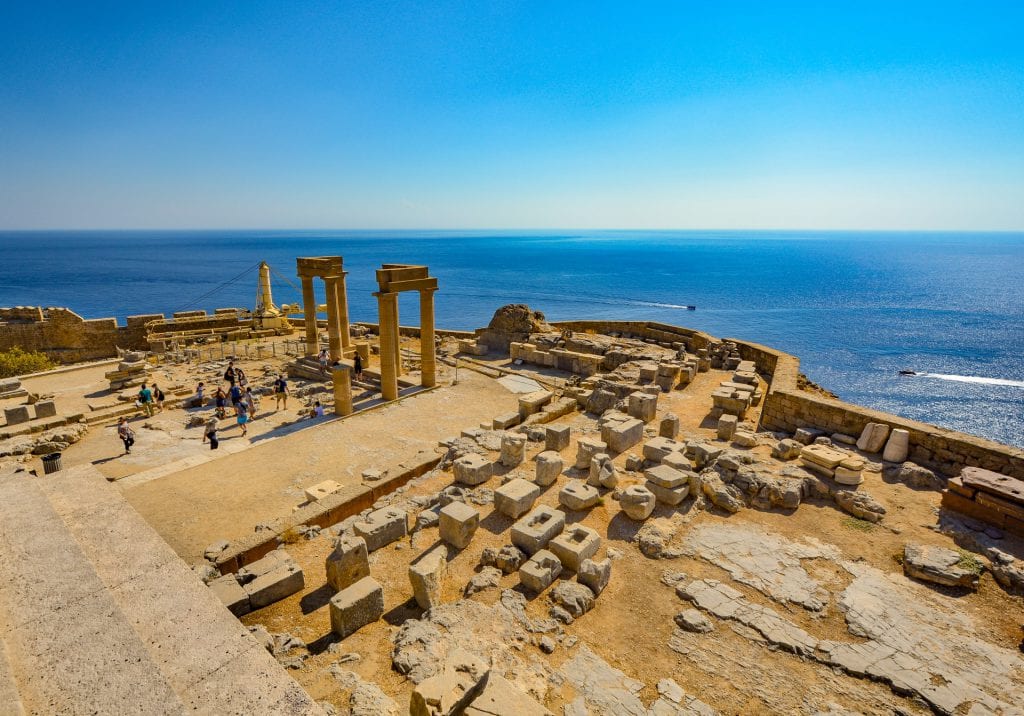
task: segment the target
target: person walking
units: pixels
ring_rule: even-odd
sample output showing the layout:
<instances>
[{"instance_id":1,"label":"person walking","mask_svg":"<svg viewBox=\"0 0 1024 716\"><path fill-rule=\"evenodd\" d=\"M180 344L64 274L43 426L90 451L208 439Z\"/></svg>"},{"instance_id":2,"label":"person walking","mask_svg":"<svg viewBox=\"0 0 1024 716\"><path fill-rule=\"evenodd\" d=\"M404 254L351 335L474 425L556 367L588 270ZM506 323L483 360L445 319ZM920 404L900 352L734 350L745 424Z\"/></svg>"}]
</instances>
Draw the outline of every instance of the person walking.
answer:
<instances>
[{"instance_id":1,"label":"person walking","mask_svg":"<svg viewBox=\"0 0 1024 716\"><path fill-rule=\"evenodd\" d=\"M163 412L163 405L165 398L164 392L160 389L156 383L154 383L152 388L154 401L156 407L159 412Z\"/></svg>"},{"instance_id":2,"label":"person walking","mask_svg":"<svg viewBox=\"0 0 1024 716\"><path fill-rule=\"evenodd\" d=\"M153 394L152 390L148 388L146 383L142 383L138 396L138 400L142 407L148 417L152 417L154 413L153 406Z\"/></svg>"},{"instance_id":3,"label":"person walking","mask_svg":"<svg viewBox=\"0 0 1024 716\"><path fill-rule=\"evenodd\" d=\"M204 402L205 387L204 382L200 381L197 385L195 395L193 399L194 407L202 407Z\"/></svg>"},{"instance_id":4,"label":"person walking","mask_svg":"<svg viewBox=\"0 0 1024 716\"><path fill-rule=\"evenodd\" d=\"M251 420L255 419L257 404L256 396L253 393L251 387L246 387L243 399L248 411L249 419Z\"/></svg>"},{"instance_id":5,"label":"person walking","mask_svg":"<svg viewBox=\"0 0 1024 716\"><path fill-rule=\"evenodd\" d=\"M227 369L226 369L223 377L225 381L229 383L230 386L234 386L237 378L236 371L233 362L229 362Z\"/></svg>"},{"instance_id":6,"label":"person walking","mask_svg":"<svg viewBox=\"0 0 1024 716\"><path fill-rule=\"evenodd\" d=\"M216 418L224 418L226 415L225 409L226 407L227 397L222 387L218 387L215 396Z\"/></svg>"},{"instance_id":7,"label":"person walking","mask_svg":"<svg viewBox=\"0 0 1024 716\"><path fill-rule=\"evenodd\" d=\"M355 380L362 381L362 370L363 372L362 359L357 351L354 358L353 374Z\"/></svg>"},{"instance_id":8,"label":"person walking","mask_svg":"<svg viewBox=\"0 0 1024 716\"><path fill-rule=\"evenodd\" d=\"M284 410L287 410L288 390L287 380L282 372L274 383L274 393L276 401L276 409L281 409L283 403Z\"/></svg>"},{"instance_id":9,"label":"person walking","mask_svg":"<svg viewBox=\"0 0 1024 716\"><path fill-rule=\"evenodd\" d=\"M240 386L232 384L229 390L229 395L232 406L237 409L238 404L242 401L242 391Z\"/></svg>"},{"instance_id":10,"label":"person walking","mask_svg":"<svg viewBox=\"0 0 1024 716\"><path fill-rule=\"evenodd\" d=\"M133 445L135 441L134 436L134 432L128 423L127 418L122 416L118 419L117 432L118 436L122 441L124 445L124 454L130 454Z\"/></svg>"},{"instance_id":11,"label":"person walking","mask_svg":"<svg viewBox=\"0 0 1024 716\"><path fill-rule=\"evenodd\" d=\"M235 372L236 374L236 380L240 388L245 389L248 384L248 380L246 375L241 368L236 368Z\"/></svg>"},{"instance_id":12,"label":"person walking","mask_svg":"<svg viewBox=\"0 0 1024 716\"><path fill-rule=\"evenodd\" d=\"M211 450L216 450L220 444L217 436L218 424L217 417L213 416L207 422L204 428L204 435L202 441L203 443L210 442Z\"/></svg>"},{"instance_id":13,"label":"person walking","mask_svg":"<svg viewBox=\"0 0 1024 716\"><path fill-rule=\"evenodd\" d=\"M235 406L236 410L236 421L240 428L242 437L247 436L248 409L245 401L241 401Z\"/></svg>"},{"instance_id":14,"label":"person walking","mask_svg":"<svg viewBox=\"0 0 1024 716\"><path fill-rule=\"evenodd\" d=\"M320 368L320 372L323 376L327 374L328 357L328 353L327 349L322 349L319 354L318 357Z\"/></svg>"}]
</instances>

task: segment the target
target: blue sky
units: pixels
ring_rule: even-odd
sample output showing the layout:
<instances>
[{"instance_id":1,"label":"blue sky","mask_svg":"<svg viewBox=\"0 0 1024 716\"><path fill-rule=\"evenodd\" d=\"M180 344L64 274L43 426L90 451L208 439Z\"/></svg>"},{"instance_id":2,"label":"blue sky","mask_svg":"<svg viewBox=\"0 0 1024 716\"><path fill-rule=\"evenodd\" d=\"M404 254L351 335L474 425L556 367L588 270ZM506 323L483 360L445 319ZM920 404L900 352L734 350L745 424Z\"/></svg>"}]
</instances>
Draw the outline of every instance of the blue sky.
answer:
<instances>
[{"instance_id":1,"label":"blue sky","mask_svg":"<svg viewBox=\"0 0 1024 716\"><path fill-rule=\"evenodd\" d=\"M207 2L5 3L0 34L0 228L202 228L460 228L467 227L1024 229L1024 3L872 2L831 3L371 2Z\"/></svg>"}]
</instances>

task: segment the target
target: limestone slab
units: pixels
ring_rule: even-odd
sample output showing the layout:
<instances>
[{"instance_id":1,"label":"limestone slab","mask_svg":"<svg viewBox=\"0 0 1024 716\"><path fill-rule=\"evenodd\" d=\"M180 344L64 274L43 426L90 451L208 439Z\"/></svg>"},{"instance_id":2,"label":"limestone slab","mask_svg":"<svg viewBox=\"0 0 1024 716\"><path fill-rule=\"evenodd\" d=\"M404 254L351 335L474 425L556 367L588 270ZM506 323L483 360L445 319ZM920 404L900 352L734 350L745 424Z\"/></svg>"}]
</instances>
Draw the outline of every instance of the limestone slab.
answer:
<instances>
[{"instance_id":1,"label":"limestone slab","mask_svg":"<svg viewBox=\"0 0 1024 716\"><path fill-rule=\"evenodd\" d=\"M375 622L383 616L384 610L383 590L380 584L371 577L366 577L336 594L330 601L330 618L332 631L342 638L347 637L365 625Z\"/></svg>"}]
</instances>

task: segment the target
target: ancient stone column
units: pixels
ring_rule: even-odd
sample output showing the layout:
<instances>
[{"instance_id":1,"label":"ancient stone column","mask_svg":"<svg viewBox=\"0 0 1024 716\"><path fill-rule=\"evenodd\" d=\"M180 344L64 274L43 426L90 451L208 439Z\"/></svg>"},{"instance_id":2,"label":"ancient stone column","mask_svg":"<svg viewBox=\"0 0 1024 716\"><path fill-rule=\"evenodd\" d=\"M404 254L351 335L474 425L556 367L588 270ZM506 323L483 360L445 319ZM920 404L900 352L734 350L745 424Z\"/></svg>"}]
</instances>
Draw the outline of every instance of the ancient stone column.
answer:
<instances>
[{"instance_id":1,"label":"ancient stone column","mask_svg":"<svg viewBox=\"0 0 1024 716\"><path fill-rule=\"evenodd\" d=\"M393 330L394 342L394 350L396 369L396 376L403 374L402 364L399 307L398 295L396 292L394 305L395 307Z\"/></svg>"},{"instance_id":2,"label":"ancient stone column","mask_svg":"<svg viewBox=\"0 0 1024 716\"><path fill-rule=\"evenodd\" d=\"M435 329L434 302L433 298L434 290L420 290L420 333L421 355L421 386L426 387L433 387L436 383Z\"/></svg>"},{"instance_id":3,"label":"ancient stone column","mask_svg":"<svg viewBox=\"0 0 1024 716\"><path fill-rule=\"evenodd\" d=\"M337 301L338 313L340 325L342 352L347 355L351 345L350 326L347 299L346 277L347 272L343 272L340 277L338 286Z\"/></svg>"},{"instance_id":4,"label":"ancient stone column","mask_svg":"<svg viewBox=\"0 0 1024 716\"><path fill-rule=\"evenodd\" d=\"M340 277L325 277L326 293L326 301L328 313L328 320L327 324L329 341L329 353L331 361L336 361L342 358L341 330L338 300Z\"/></svg>"},{"instance_id":5,"label":"ancient stone column","mask_svg":"<svg viewBox=\"0 0 1024 716\"><path fill-rule=\"evenodd\" d=\"M301 277L301 282L304 314L306 341L306 355L315 356L318 352L318 344L316 312L317 307L313 285L313 279L310 277Z\"/></svg>"},{"instance_id":6,"label":"ancient stone column","mask_svg":"<svg viewBox=\"0 0 1024 716\"><path fill-rule=\"evenodd\" d=\"M378 298L378 324L380 339L380 367L382 396L386 400L395 400L398 396L398 387L395 360L396 355L395 351L397 330L397 294L377 292L373 294Z\"/></svg>"},{"instance_id":7,"label":"ancient stone column","mask_svg":"<svg viewBox=\"0 0 1024 716\"><path fill-rule=\"evenodd\" d=\"M335 413L342 416L351 414L353 410L351 383L351 366L346 362L342 362L332 368L332 377L335 406Z\"/></svg>"}]
</instances>

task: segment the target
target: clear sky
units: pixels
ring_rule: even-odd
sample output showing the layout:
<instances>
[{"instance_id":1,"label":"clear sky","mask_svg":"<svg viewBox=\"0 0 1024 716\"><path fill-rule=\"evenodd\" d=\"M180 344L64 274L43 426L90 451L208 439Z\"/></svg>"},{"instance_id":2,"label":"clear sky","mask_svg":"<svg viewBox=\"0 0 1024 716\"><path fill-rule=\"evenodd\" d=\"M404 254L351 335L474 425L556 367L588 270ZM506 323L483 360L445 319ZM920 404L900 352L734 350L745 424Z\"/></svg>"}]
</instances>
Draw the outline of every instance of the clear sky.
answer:
<instances>
[{"instance_id":1,"label":"clear sky","mask_svg":"<svg viewBox=\"0 0 1024 716\"><path fill-rule=\"evenodd\" d=\"M1010 2L577 2L214 2L11 2L0 12L0 228L305 228L482 228L487 227L1024 229L1024 2Z\"/></svg>"}]
</instances>

